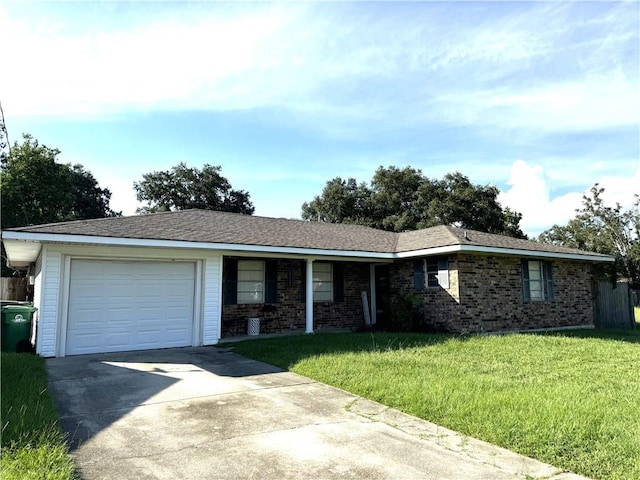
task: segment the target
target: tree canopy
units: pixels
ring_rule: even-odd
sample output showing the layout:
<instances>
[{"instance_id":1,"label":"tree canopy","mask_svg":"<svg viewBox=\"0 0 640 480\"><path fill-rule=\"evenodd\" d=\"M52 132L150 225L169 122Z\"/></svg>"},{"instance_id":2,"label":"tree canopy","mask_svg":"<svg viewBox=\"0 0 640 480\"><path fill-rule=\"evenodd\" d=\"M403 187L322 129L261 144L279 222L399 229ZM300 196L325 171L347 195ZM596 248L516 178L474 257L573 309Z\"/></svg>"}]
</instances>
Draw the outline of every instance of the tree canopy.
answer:
<instances>
[{"instance_id":1,"label":"tree canopy","mask_svg":"<svg viewBox=\"0 0 640 480\"><path fill-rule=\"evenodd\" d=\"M458 172L445 175L441 180L431 179L423 175L420 170L408 167L402 169L392 166L385 168L381 166L376 171L370 183L358 183L353 177L346 180L337 177L327 182L321 195L302 205L302 218L309 220L337 223L355 223L391 231L413 230L438 225L456 225L466 228L493 233L504 234L521 238L526 238L520 227L521 214L501 206L497 199L499 191L495 186L473 185L467 177Z\"/></svg>"},{"instance_id":2,"label":"tree canopy","mask_svg":"<svg viewBox=\"0 0 640 480\"><path fill-rule=\"evenodd\" d=\"M547 243L581 249L612 255L616 260L611 273L619 277L630 279L636 284L640 284L640 197L636 193L634 203L629 209L625 209L617 202L614 207L606 206L602 197L605 190L596 183L590 190L589 194L583 196L582 207L576 210L577 215L564 226L555 225L550 229L541 233L537 240Z\"/></svg>"},{"instance_id":3,"label":"tree canopy","mask_svg":"<svg viewBox=\"0 0 640 480\"><path fill-rule=\"evenodd\" d=\"M166 171L155 171L143 175L142 181L133 183L139 201L147 202L146 206L138 209L138 213L147 213L191 209L203 209L248 214L253 214L255 209L250 199L249 193L241 190L234 190L228 180L220 174L222 167L205 164L202 169L187 167L185 163L180 163Z\"/></svg>"},{"instance_id":4,"label":"tree canopy","mask_svg":"<svg viewBox=\"0 0 640 480\"><path fill-rule=\"evenodd\" d=\"M0 164L4 163L8 156L8 140L7 136L6 127L3 119L3 115L0 115ZM0 106L0 113L1 111L1 104Z\"/></svg>"},{"instance_id":5,"label":"tree canopy","mask_svg":"<svg viewBox=\"0 0 640 480\"><path fill-rule=\"evenodd\" d=\"M0 166L2 189L2 228L75 220L107 217L120 215L109 208L111 193L108 189L100 188L92 174L81 165L64 164L56 162L60 151L40 144L30 135L24 134L22 144L15 142L10 152L3 157Z\"/></svg>"}]
</instances>

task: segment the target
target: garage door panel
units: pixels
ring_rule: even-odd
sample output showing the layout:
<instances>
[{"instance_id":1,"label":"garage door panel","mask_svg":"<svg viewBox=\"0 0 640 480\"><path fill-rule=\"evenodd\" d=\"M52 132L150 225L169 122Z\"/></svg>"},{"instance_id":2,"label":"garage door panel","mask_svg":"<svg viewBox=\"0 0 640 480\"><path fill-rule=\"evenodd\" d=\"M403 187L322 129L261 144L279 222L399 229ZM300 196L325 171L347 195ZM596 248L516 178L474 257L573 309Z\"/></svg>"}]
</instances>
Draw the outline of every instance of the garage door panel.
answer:
<instances>
[{"instance_id":1,"label":"garage door panel","mask_svg":"<svg viewBox=\"0 0 640 480\"><path fill-rule=\"evenodd\" d=\"M157 318L162 315L162 310L157 307L149 307L147 308L142 308L138 310L138 324L142 325L147 324L155 324Z\"/></svg>"},{"instance_id":2,"label":"garage door panel","mask_svg":"<svg viewBox=\"0 0 640 480\"><path fill-rule=\"evenodd\" d=\"M131 336L130 332L124 331L116 332L118 331L109 333L106 337L106 343L107 347L114 348L125 348L130 345L131 341Z\"/></svg>"},{"instance_id":3,"label":"garage door panel","mask_svg":"<svg viewBox=\"0 0 640 480\"><path fill-rule=\"evenodd\" d=\"M79 260L72 260L67 329L66 355L169 347L188 346L193 344L195 276L195 264L184 262L138 262Z\"/></svg>"},{"instance_id":4,"label":"garage door panel","mask_svg":"<svg viewBox=\"0 0 640 480\"><path fill-rule=\"evenodd\" d=\"M67 348L72 350L77 353L92 353L94 346L100 342L100 334L93 332L78 332L73 338L68 341Z\"/></svg>"},{"instance_id":5,"label":"garage door panel","mask_svg":"<svg viewBox=\"0 0 640 480\"><path fill-rule=\"evenodd\" d=\"M138 338L139 343L153 344L158 344L161 340L162 334L161 330L157 329L139 329L137 332Z\"/></svg>"}]
</instances>

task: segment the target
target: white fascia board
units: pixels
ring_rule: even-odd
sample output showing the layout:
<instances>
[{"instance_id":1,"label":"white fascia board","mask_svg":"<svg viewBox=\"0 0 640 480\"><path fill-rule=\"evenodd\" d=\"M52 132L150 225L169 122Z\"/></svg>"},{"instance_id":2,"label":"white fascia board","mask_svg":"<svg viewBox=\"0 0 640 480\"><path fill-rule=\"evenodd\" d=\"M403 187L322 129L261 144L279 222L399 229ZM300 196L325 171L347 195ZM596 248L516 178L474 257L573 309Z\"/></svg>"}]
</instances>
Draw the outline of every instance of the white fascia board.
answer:
<instances>
[{"instance_id":1,"label":"white fascia board","mask_svg":"<svg viewBox=\"0 0 640 480\"><path fill-rule=\"evenodd\" d=\"M460 252L508 255L524 257L551 258L575 260L588 261L611 262L615 261L614 257L597 255L539 251L507 248L479 246L473 245L454 245L452 246L438 247L398 253L395 258L408 258L424 256L428 256Z\"/></svg>"},{"instance_id":2,"label":"white fascia board","mask_svg":"<svg viewBox=\"0 0 640 480\"><path fill-rule=\"evenodd\" d=\"M395 254L395 258L401 259L418 257L427 256L439 255L458 252L462 250L460 245L451 245L453 246L448 246L429 248L417 250L401 252Z\"/></svg>"},{"instance_id":3,"label":"white fascia board","mask_svg":"<svg viewBox=\"0 0 640 480\"><path fill-rule=\"evenodd\" d=\"M553 258L586 261L613 262L614 258L610 256L565 253L469 245L456 245L430 248L397 253L316 249L306 248L217 243L145 239L56 234L44 234L25 232L6 231L1 234L6 240L19 240L23 241L94 245L167 248L217 250L268 255L276 254L315 257L323 257L345 258L369 260L389 260L446 254L460 252L511 255L525 257Z\"/></svg>"},{"instance_id":4,"label":"white fascia board","mask_svg":"<svg viewBox=\"0 0 640 480\"><path fill-rule=\"evenodd\" d=\"M292 247L287 247L235 244L162 240L92 236L57 234L45 234L26 232L18 232L8 231L3 233L3 238L7 239L46 243L95 245L139 247L217 250L233 252L242 252L264 254L283 254L300 255L314 257L343 257L367 259L388 260L395 258L395 254L389 253L358 251L332 250Z\"/></svg>"}]
</instances>

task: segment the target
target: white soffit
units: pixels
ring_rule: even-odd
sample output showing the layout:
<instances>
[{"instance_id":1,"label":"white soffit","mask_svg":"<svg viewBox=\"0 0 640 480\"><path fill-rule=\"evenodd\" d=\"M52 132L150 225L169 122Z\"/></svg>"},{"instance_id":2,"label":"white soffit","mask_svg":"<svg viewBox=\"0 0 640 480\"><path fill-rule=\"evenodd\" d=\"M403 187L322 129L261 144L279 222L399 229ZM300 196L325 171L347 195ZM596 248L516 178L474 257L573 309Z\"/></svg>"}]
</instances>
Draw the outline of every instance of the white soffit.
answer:
<instances>
[{"instance_id":1,"label":"white soffit","mask_svg":"<svg viewBox=\"0 0 640 480\"><path fill-rule=\"evenodd\" d=\"M42 243L37 241L9 240L4 233L3 236L3 241L10 265L17 267L27 266L31 263L35 262L42 248Z\"/></svg>"}]
</instances>

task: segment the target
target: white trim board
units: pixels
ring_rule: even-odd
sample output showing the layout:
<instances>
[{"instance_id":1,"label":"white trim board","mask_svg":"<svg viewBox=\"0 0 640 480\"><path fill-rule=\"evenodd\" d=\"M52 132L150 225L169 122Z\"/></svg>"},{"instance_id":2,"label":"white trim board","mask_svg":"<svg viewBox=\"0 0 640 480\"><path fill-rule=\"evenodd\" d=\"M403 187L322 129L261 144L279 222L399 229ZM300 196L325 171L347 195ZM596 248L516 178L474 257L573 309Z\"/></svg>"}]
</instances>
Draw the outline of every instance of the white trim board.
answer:
<instances>
[{"instance_id":1,"label":"white trim board","mask_svg":"<svg viewBox=\"0 0 640 480\"><path fill-rule=\"evenodd\" d=\"M91 236L56 234L40 234L36 233L7 231L3 233L3 239L11 241L4 246L10 247L12 242L38 242L62 245L81 245L104 246L165 248L214 251L227 254L249 254L265 256L297 256L330 257L337 259L347 258L351 260L369 261L374 260L383 261L460 252L523 256L591 261L613 262L614 258L610 256L591 254L587 252L583 254L541 251L503 247L493 247L473 245L454 245L421 249L396 253L361 251L319 249L308 248L199 242Z\"/></svg>"}]
</instances>

